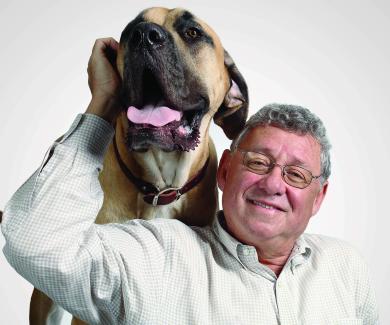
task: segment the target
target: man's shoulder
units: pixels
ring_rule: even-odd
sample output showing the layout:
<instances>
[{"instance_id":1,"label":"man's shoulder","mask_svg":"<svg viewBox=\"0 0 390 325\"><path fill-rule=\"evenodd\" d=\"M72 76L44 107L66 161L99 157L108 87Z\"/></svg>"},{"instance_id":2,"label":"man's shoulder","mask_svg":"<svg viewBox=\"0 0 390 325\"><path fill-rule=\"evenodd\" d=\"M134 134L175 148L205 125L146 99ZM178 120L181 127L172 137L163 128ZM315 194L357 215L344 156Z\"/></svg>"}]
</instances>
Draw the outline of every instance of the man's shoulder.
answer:
<instances>
[{"instance_id":1,"label":"man's shoulder","mask_svg":"<svg viewBox=\"0 0 390 325\"><path fill-rule=\"evenodd\" d=\"M314 255L321 256L325 256L330 258L341 257L348 260L354 259L355 260L362 260L362 257L360 253L357 248L350 243L344 240L337 238L320 234L310 234L306 233L302 235L302 236L309 248L313 251Z\"/></svg>"},{"instance_id":2,"label":"man's shoulder","mask_svg":"<svg viewBox=\"0 0 390 325\"><path fill-rule=\"evenodd\" d=\"M142 224L147 227L149 226L156 227L164 231L173 232L177 232L180 234L186 234L192 236L198 236L200 233L211 230L209 226L202 227L192 226L187 225L178 219L154 218L156 219L149 220L135 219L134 221Z\"/></svg>"},{"instance_id":3,"label":"man's shoulder","mask_svg":"<svg viewBox=\"0 0 390 325\"><path fill-rule=\"evenodd\" d=\"M366 260L357 248L356 248L351 244L343 240L324 235L310 234L305 234L303 238L305 239L307 246L311 248L310 262L314 269L323 271L329 279L334 279L331 281L341 281L344 286L348 286L356 289L359 283L367 283L368 273L368 265Z\"/></svg>"},{"instance_id":4,"label":"man's shoulder","mask_svg":"<svg viewBox=\"0 0 390 325\"><path fill-rule=\"evenodd\" d=\"M136 228L140 228L144 231L150 232L165 241L176 242L184 241L188 243L192 241L201 242L207 242L213 235L210 227L201 227L189 226L180 221L181 220L173 219L157 218L150 220L136 219L130 220L125 223L126 227Z\"/></svg>"}]
</instances>

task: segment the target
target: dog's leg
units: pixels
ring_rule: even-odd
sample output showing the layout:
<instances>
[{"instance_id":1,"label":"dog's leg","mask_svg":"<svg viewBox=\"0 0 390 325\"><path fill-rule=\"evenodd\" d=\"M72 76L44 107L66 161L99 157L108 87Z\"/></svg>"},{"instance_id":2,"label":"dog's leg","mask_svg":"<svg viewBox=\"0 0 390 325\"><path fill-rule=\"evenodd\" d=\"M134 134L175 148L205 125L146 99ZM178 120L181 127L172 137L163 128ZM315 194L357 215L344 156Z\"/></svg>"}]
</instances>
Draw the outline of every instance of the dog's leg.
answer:
<instances>
[{"instance_id":1,"label":"dog's leg","mask_svg":"<svg viewBox=\"0 0 390 325\"><path fill-rule=\"evenodd\" d=\"M75 318L73 318L71 324L72 325L88 325L88 324L82 321Z\"/></svg>"},{"instance_id":2,"label":"dog's leg","mask_svg":"<svg viewBox=\"0 0 390 325\"><path fill-rule=\"evenodd\" d=\"M29 315L30 325L46 325L48 316L54 304L50 298L40 291L38 289L34 288L31 299L30 306L30 313Z\"/></svg>"}]
</instances>

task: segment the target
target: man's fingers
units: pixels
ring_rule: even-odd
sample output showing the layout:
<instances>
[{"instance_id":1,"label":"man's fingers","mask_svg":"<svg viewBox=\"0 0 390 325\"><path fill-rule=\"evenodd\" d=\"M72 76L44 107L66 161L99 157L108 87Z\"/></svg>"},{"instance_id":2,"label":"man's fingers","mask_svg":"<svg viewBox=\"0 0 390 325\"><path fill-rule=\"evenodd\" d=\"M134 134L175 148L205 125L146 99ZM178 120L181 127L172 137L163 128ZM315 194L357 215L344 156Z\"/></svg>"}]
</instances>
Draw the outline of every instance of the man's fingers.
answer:
<instances>
[{"instance_id":1,"label":"man's fingers","mask_svg":"<svg viewBox=\"0 0 390 325\"><path fill-rule=\"evenodd\" d=\"M112 67L116 68L116 61L117 51L119 47L119 43L113 38L111 37L107 37L109 38L101 38L96 40L92 50L92 53L89 62L89 66L92 60L99 58L101 59L102 56L107 59L110 63Z\"/></svg>"},{"instance_id":2,"label":"man's fingers","mask_svg":"<svg viewBox=\"0 0 390 325\"><path fill-rule=\"evenodd\" d=\"M113 68L116 69L116 64L117 52L119 45L113 38L109 38L107 43L105 44L107 45L109 45L104 48L104 54L110 63Z\"/></svg>"},{"instance_id":3,"label":"man's fingers","mask_svg":"<svg viewBox=\"0 0 390 325\"><path fill-rule=\"evenodd\" d=\"M110 48L115 49L113 50L117 51L119 47L119 44L114 38L110 37L109 36L108 40Z\"/></svg>"},{"instance_id":4,"label":"man's fingers","mask_svg":"<svg viewBox=\"0 0 390 325\"><path fill-rule=\"evenodd\" d=\"M107 37L109 38L101 38L96 40L95 43L93 47L93 52L97 52L104 53L107 48L109 48L115 51L117 51L119 47L119 43L113 38L111 37Z\"/></svg>"}]
</instances>

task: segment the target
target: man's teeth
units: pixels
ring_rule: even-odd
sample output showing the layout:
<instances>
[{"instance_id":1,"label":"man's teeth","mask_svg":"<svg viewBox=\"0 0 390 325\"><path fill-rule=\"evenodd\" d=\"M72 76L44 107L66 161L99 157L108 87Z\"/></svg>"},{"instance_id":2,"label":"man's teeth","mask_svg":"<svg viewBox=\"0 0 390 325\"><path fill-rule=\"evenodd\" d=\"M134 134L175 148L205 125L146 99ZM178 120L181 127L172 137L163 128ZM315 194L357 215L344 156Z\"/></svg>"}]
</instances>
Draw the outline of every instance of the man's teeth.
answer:
<instances>
[{"instance_id":1,"label":"man's teeth","mask_svg":"<svg viewBox=\"0 0 390 325\"><path fill-rule=\"evenodd\" d=\"M270 206L255 200L252 200L252 203L258 206L260 206L267 209L276 209L272 206Z\"/></svg>"}]
</instances>

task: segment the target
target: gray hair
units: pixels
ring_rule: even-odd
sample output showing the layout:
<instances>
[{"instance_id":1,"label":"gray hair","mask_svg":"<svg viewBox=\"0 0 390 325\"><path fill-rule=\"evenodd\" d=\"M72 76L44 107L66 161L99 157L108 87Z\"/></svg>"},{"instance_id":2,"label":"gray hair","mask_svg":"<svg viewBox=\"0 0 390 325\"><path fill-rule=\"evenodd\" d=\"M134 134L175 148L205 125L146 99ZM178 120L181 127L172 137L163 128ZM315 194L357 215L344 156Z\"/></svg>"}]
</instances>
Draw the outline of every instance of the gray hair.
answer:
<instances>
[{"instance_id":1,"label":"gray hair","mask_svg":"<svg viewBox=\"0 0 390 325\"><path fill-rule=\"evenodd\" d=\"M230 149L231 151L235 151L246 134L254 127L270 125L277 127L281 129L302 135L308 134L318 141L321 147L321 153L320 157L321 163L321 178L320 178L322 185L328 179L331 173L330 151L331 145L327 137L325 127L320 119L306 108L299 106L273 103L265 106L249 118L242 130L232 142Z\"/></svg>"}]
</instances>

